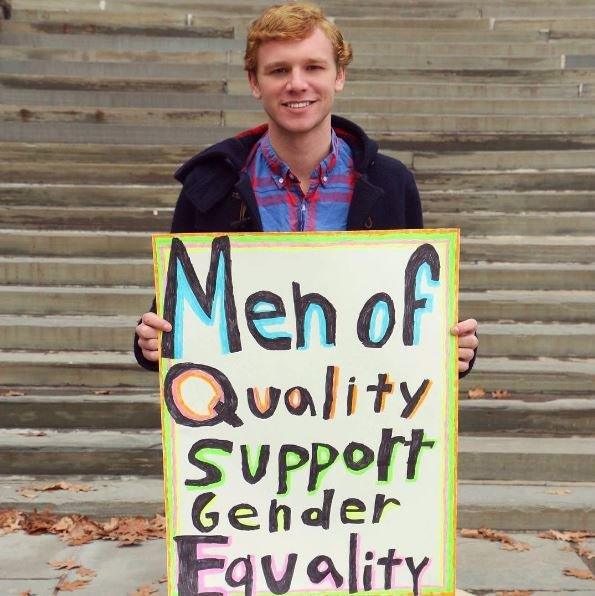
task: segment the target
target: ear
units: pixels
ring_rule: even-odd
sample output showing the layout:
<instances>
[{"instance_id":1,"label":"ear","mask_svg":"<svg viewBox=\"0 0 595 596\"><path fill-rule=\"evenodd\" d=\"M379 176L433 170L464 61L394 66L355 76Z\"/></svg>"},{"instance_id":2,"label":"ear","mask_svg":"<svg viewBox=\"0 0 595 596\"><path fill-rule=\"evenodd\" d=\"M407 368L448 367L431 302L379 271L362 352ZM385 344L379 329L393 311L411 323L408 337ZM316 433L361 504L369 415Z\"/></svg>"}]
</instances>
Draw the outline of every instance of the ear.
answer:
<instances>
[{"instance_id":1,"label":"ear","mask_svg":"<svg viewBox=\"0 0 595 596\"><path fill-rule=\"evenodd\" d=\"M257 79L256 73L253 71L248 71L248 80L252 93L253 97L257 99L261 99L261 94Z\"/></svg>"},{"instance_id":2,"label":"ear","mask_svg":"<svg viewBox=\"0 0 595 596\"><path fill-rule=\"evenodd\" d=\"M344 87L345 82L346 78L346 72L345 67L341 66L339 68L338 66L337 74L335 82L335 91L338 92L342 91Z\"/></svg>"}]
</instances>

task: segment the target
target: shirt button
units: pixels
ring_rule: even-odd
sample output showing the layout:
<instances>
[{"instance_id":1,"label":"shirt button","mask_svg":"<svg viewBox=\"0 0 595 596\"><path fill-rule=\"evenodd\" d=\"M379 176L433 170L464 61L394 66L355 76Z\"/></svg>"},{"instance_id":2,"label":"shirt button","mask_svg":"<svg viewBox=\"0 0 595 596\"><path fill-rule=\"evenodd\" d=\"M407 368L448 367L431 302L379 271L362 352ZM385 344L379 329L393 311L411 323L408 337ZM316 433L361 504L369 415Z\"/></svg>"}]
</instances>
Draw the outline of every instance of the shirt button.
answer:
<instances>
[{"instance_id":1,"label":"shirt button","mask_svg":"<svg viewBox=\"0 0 595 596\"><path fill-rule=\"evenodd\" d=\"M283 184L284 180L283 178L279 178L279 180L278 180L280 184Z\"/></svg>"},{"instance_id":2,"label":"shirt button","mask_svg":"<svg viewBox=\"0 0 595 596\"><path fill-rule=\"evenodd\" d=\"M322 182L327 182L328 179L327 176L323 176L322 180L324 181Z\"/></svg>"}]
</instances>

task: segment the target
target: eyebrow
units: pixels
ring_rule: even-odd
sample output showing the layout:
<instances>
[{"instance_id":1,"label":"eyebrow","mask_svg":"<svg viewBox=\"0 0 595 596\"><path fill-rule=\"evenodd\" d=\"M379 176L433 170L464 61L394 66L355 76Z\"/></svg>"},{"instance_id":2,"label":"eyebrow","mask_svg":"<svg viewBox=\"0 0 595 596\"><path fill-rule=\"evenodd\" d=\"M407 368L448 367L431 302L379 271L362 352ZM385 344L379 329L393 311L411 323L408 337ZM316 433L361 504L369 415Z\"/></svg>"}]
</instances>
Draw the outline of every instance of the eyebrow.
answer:
<instances>
[{"instance_id":1,"label":"eyebrow","mask_svg":"<svg viewBox=\"0 0 595 596\"><path fill-rule=\"evenodd\" d=\"M268 63L263 65L263 69L272 69L280 67L285 67L289 65L289 61L279 61L275 62ZM312 58L314 59L309 59L305 61L308 64L328 64L328 60L324 58Z\"/></svg>"}]
</instances>

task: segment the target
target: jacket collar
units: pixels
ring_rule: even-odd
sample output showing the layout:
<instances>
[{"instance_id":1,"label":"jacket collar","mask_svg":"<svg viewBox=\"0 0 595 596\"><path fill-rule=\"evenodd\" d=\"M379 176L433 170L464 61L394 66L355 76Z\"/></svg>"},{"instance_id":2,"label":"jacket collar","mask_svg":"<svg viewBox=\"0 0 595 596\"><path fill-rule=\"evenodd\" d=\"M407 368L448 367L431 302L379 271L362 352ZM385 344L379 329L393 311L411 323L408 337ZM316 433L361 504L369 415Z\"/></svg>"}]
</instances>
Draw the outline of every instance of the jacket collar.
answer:
<instances>
[{"instance_id":1,"label":"jacket collar","mask_svg":"<svg viewBox=\"0 0 595 596\"><path fill-rule=\"evenodd\" d=\"M174 177L183 184L186 194L200 212L206 212L232 192L239 182L245 192L246 181L241 180L240 173L254 146L267 130L267 125L263 124L220 142L197 154L184 164L175 172ZM378 150L378 145L356 124L344 118L332 115L331 124L336 133L348 143L353 153L354 168L358 174L353 198L348 217L348 229L358 229L363 227L369 212L384 191L367 181L367 171L374 163Z\"/></svg>"}]
</instances>

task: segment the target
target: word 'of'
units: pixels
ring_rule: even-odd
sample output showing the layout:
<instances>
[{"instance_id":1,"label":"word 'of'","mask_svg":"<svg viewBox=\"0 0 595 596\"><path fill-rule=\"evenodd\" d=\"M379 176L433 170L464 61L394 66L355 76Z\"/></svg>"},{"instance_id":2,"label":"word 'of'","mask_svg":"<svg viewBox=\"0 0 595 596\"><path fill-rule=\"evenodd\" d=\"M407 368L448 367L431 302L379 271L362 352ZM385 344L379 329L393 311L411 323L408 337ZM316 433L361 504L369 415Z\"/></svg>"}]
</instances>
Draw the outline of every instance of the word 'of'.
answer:
<instances>
[{"instance_id":1,"label":"word 'of'","mask_svg":"<svg viewBox=\"0 0 595 596\"><path fill-rule=\"evenodd\" d=\"M181 329L177 322L181 317L181 305L185 298L204 322L211 325L218 319L222 354L242 351L231 267L231 252L229 236L223 236L212 239L210 265L204 290L183 243L179 238L172 238L165 291L163 317L172 324L172 331L162 336L162 357L176 359L182 358L183 346ZM285 323L286 311L282 298L273 292L263 290L251 294L245 301L245 317L248 330L259 345L268 350L291 350L292 337L269 327ZM426 309L427 297L417 298L417 274L423 265L429 265L432 282L438 282L440 277L440 258L434 247L424 243L414 251L407 264L404 275L405 280L402 339L404 346L414 345L416 312ZM302 294L300 284L292 281L292 289L296 322L296 349L306 349L309 335L312 311L317 310L322 320L321 329L324 333L323 345L336 346L337 310L327 298L316 292ZM370 297L361 309L356 326L359 341L367 348L382 348L391 337L396 319L394 302L386 292L379 292Z\"/></svg>"}]
</instances>

